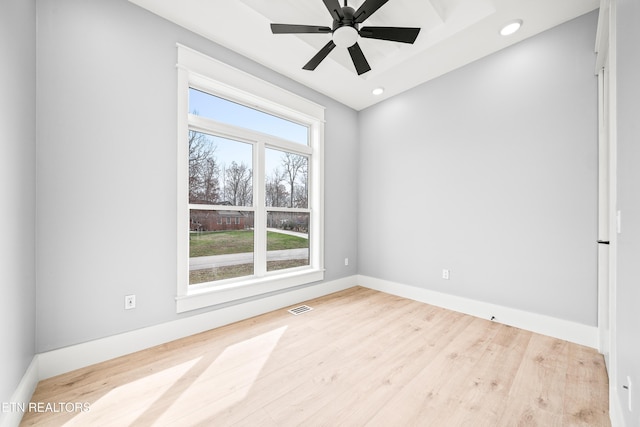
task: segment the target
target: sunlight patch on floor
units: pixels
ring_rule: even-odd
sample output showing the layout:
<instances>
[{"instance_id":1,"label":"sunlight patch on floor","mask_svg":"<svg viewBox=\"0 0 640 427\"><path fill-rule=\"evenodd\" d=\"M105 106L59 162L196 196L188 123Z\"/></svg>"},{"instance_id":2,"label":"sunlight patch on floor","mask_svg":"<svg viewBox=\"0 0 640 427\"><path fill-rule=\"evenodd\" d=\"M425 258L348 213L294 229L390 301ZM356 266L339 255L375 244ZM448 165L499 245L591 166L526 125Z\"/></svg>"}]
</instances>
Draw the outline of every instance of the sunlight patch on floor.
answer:
<instances>
[{"instance_id":1,"label":"sunlight patch on floor","mask_svg":"<svg viewBox=\"0 0 640 427\"><path fill-rule=\"evenodd\" d=\"M128 425L134 421L141 415L160 397L164 394L203 358L197 358L147 376L113 389L96 401L91 403L89 411L80 413L66 423L65 426L113 425Z\"/></svg>"},{"instance_id":2,"label":"sunlight patch on floor","mask_svg":"<svg viewBox=\"0 0 640 427\"><path fill-rule=\"evenodd\" d=\"M189 424L196 424L222 411L243 400L248 394L258 376L287 328L285 326L227 347L220 355L168 409L158 420L158 425L175 425L180 418L187 417Z\"/></svg>"},{"instance_id":3,"label":"sunlight patch on floor","mask_svg":"<svg viewBox=\"0 0 640 427\"><path fill-rule=\"evenodd\" d=\"M182 417L188 417L188 423L192 424L210 417L241 401L246 397L265 364L287 328L285 326L226 347L222 353L207 354L156 373L151 374L113 389L96 401L91 404L90 411L81 413L67 422L65 426L110 425L175 425Z\"/></svg>"}]
</instances>

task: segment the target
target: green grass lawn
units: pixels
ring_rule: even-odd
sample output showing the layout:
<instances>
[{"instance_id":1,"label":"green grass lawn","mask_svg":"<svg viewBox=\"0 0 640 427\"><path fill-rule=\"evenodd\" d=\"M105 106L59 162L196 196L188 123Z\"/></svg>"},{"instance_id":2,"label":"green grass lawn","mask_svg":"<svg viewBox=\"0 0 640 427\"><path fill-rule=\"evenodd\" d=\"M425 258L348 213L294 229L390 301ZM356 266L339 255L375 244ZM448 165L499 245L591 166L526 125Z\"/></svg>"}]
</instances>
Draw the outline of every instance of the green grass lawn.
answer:
<instances>
[{"instance_id":1,"label":"green grass lawn","mask_svg":"<svg viewBox=\"0 0 640 427\"><path fill-rule=\"evenodd\" d=\"M276 232L267 231L267 251L290 249L304 248L308 248L308 239Z\"/></svg>"},{"instance_id":2,"label":"green grass lawn","mask_svg":"<svg viewBox=\"0 0 640 427\"><path fill-rule=\"evenodd\" d=\"M190 257L195 257L228 254L238 253L253 252L253 242L254 234L253 230L235 230L233 231L203 232L190 234ZM267 251L287 249L308 248L308 240L300 237L274 232L267 231Z\"/></svg>"}]
</instances>

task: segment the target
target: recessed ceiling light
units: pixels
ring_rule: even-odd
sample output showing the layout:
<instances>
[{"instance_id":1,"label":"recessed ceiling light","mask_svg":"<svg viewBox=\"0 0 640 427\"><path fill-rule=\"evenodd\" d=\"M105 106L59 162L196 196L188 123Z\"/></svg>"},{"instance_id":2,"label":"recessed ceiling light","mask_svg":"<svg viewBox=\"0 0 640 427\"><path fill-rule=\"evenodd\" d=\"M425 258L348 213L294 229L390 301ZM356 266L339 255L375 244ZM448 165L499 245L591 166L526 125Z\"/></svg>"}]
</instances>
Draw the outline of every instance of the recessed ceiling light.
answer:
<instances>
[{"instance_id":1,"label":"recessed ceiling light","mask_svg":"<svg viewBox=\"0 0 640 427\"><path fill-rule=\"evenodd\" d=\"M384 92L384 88L380 87L379 87L372 90L372 94L376 96L380 95Z\"/></svg>"},{"instance_id":2,"label":"recessed ceiling light","mask_svg":"<svg viewBox=\"0 0 640 427\"><path fill-rule=\"evenodd\" d=\"M511 21L504 25L502 29L500 30L500 34L503 36L507 36L512 34L518 31L522 25L523 21L519 19L517 20Z\"/></svg>"}]
</instances>

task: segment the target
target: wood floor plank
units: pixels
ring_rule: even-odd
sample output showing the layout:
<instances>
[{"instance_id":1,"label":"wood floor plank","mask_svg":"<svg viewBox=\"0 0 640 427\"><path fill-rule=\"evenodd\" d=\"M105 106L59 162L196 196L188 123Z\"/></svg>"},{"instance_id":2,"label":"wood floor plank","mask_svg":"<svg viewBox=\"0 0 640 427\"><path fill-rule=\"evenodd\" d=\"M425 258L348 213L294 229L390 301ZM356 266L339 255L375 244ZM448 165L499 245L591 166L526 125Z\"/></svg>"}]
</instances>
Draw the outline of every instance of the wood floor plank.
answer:
<instances>
[{"instance_id":1,"label":"wood floor plank","mask_svg":"<svg viewBox=\"0 0 640 427\"><path fill-rule=\"evenodd\" d=\"M67 401L90 401L100 399L104 393L112 390L123 384L131 383L149 377L164 370L183 363L189 363L196 355L207 354L211 357L221 353L226 347L264 332L296 319L284 310L275 312L216 329L165 344L149 349L65 374L43 381L37 389L33 397L33 401L53 401L63 395ZM356 300L366 305L369 304L368 299L376 296L375 291L356 292L348 290L337 296L331 295L314 300L318 304L328 302L338 307ZM302 336L313 337L319 326L314 327L314 316L307 316L302 324L310 329L307 334L305 330L297 330ZM50 419L59 418L61 422L73 415L66 413L50 414L33 414L33 419L46 418ZM332 319L323 319L318 322L331 324ZM95 387L96 382L100 382L100 388ZM106 377L103 372L111 372ZM336 329L330 326L330 330ZM381 308L378 303L377 308Z\"/></svg>"},{"instance_id":2,"label":"wood floor plank","mask_svg":"<svg viewBox=\"0 0 640 427\"><path fill-rule=\"evenodd\" d=\"M208 405L200 405L192 399L181 399L173 405L175 409L164 413L158 421L158 425L171 425L198 422L214 417L217 424L229 422L235 418L246 416L247 411L253 411L248 393L248 384L239 384L239 378L222 380L219 376L214 380L225 385L215 392L206 394ZM330 340L318 339L318 333L299 336L295 333L293 340L282 337L280 341L282 351L278 350L270 354L269 364L281 370L282 366L289 366L288 362L295 360L293 367L298 371L289 371L289 376L297 381L317 382L318 378L309 377L309 373L314 374L308 367L322 364L337 357L347 358L350 354L343 349L348 346L351 339L342 332L328 329L331 333ZM365 336L363 340L374 340L368 337L385 323L384 319L377 315L380 310L389 310L392 306L396 308L395 313L407 305L414 303L405 299L395 298L374 305L375 310L360 310L354 315L349 316L352 323L359 319L359 333ZM265 397L274 398L280 393L287 393L296 382L289 381L281 376L274 381L268 381L270 368L264 365L260 377L266 380L257 379L251 383L251 391L260 388L265 391L256 395L260 397L257 408L265 405ZM317 310L305 314L304 322L301 317L290 317L283 327L288 328L292 324L318 323L316 317L326 317L324 324L330 323L329 316L332 310L322 310L320 305ZM240 412L228 411L241 400ZM190 411L180 411L181 404L191 406ZM198 394L198 384L194 384L189 391ZM343 319L342 326L350 323ZM332 352L333 356L325 354L328 350ZM341 332L341 337L332 336ZM331 342L331 346L326 346L326 342ZM319 352L313 351L314 345ZM368 305L367 300L362 301ZM300 345L301 340L305 345ZM149 410L146 417L150 416ZM240 395L242 399L236 399Z\"/></svg>"},{"instance_id":3,"label":"wood floor plank","mask_svg":"<svg viewBox=\"0 0 640 427\"><path fill-rule=\"evenodd\" d=\"M568 350L571 345L570 343L541 335L533 334L512 385L499 425L504 426L513 426L515 421L519 426L561 426L564 408L564 393L568 363Z\"/></svg>"},{"instance_id":4,"label":"wood floor plank","mask_svg":"<svg viewBox=\"0 0 640 427\"><path fill-rule=\"evenodd\" d=\"M567 371L567 381L564 396L564 412L563 425L570 426L587 426L592 427L606 426L610 424L601 420L606 420L608 395L608 380L601 355L597 354L591 349L581 346L569 346L569 365Z\"/></svg>"},{"instance_id":5,"label":"wood floor plank","mask_svg":"<svg viewBox=\"0 0 640 427\"><path fill-rule=\"evenodd\" d=\"M472 319L457 313L440 311L440 315L429 316L421 322L411 322L406 325L404 337L399 336L391 343L386 343L382 353L376 363L379 369L371 370L368 362L359 364L358 375L337 386L332 398L306 420L308 423L321 418L327 414L331 414L330 419L339 419L347 425L365 425L367 421L385 405L413 378L423 369L423 365L415 362L422 359L425 363L450 342L453 337L468 326ZM341 405L335 405L334 401L338 401Z\"/></svg>"},{"instance_id":6,"label":"wood floor plank","mask_svg":"<svg viewBox=\"0 0 640 427\"><path fill-rule=\"evenodd\" d=\"M458 406L456 396L454 392L460 389L462 383L472 372L473 367L487 346L489 341L497 332L497 324L487 323L480 319L474 319L471 323L461 331L429 361L417 375L413 378L385 405L368 421L372 425L423 425L443 426L448 425L449 416ZM399 413L396 409L401 405L407 408Z\"/></svg>"},{"instance_id":7,"label":"wood floor plank","mask_svg":"<svg viewBox=\"0 0 640 427\"><path fill-rule=\"evenodd\" d=\"M345 321L348 329L343 330L341 339L333 342L327 341L317 347L317 361L315 365L323 368L309 374L301 373L298 377L304 380L289 394L282 395L279 399L271 403L265 408L276 422L301 423L311 415L317 407L333 399L337 386L356 374L359 370L369 362L374 361L378 365L378 358L387 348L385 342L397 333L397 324L403 316L410 316L420 303L398 299L393 301L383 310L378 310L371 312L369 320L358 323L350 316ZM309 365L303 360L302 369L307 370ZM358 335L358 340L353 339L354 334Z\"/></svg>"},{"instance_id":8,"label":"wood floor plank","mask_svg":"<svg viewBox=\"0 0 640 427\"><path fill-rule=\"evenodd\" d=\"M450 425L463 426L476 426L479 419L484 420L487 425L496 425L506 400L532 334L509 326L501 326L487 348L473 368L473 374L468 377L457 394L459 404L456 410L451 413L448 420Z\"/></svg>"},{"instance_id":9,"label":"wood floor plank","mask_svg":"<svg viewBox=\"0 0 640 427\"><path fill-rule=\"evenodd\" d=\"M279 310L42 381L33 396L32 402L89 402L90 412L26 413L21 425L56 426L298 426L468 426L608 426L608 384L602 356L588 348L372 290L358 287L306 302L315 309L298 317Z\"/></svg>"}]
</instances>

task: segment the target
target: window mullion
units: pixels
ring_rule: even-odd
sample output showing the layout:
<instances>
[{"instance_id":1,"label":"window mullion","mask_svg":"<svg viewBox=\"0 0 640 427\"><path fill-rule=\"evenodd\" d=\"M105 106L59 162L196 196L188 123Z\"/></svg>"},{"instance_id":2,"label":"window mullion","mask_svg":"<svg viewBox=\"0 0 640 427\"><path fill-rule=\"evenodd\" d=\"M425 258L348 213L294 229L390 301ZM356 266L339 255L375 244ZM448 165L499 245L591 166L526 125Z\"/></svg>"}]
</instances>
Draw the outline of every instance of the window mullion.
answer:
<instances>
[{"instance_id":1,"label":"window mullion","mask_svg":"<svg viewBox=\"0 0 640 427\"><path fill-rule=\"evenodd\" d=\"M282 212L303 213L310 213L312 209L308 208L297 208L279 207L275 206L277 207L268 206L270 207L266 207L267 212Z\"/></svg>"},{"instance_id":2,"label":"window mullion","mask_svg":"<svg viewBox=\"0 0 640 427\"><path fill-rule=\"evenodd\" d=\"M253 161L253 183L254 187L253 194L253 200L255 208L254 219L254 274L259 277L263 277L266 273L267 269L266 248L267 244L266 239L266 226L267 222L266 218L265 199L265 195L263 190L265 186L264 166L265 162L265 146L263 142L259 142L254 146Z\"/></svg>"}]
</instances>

